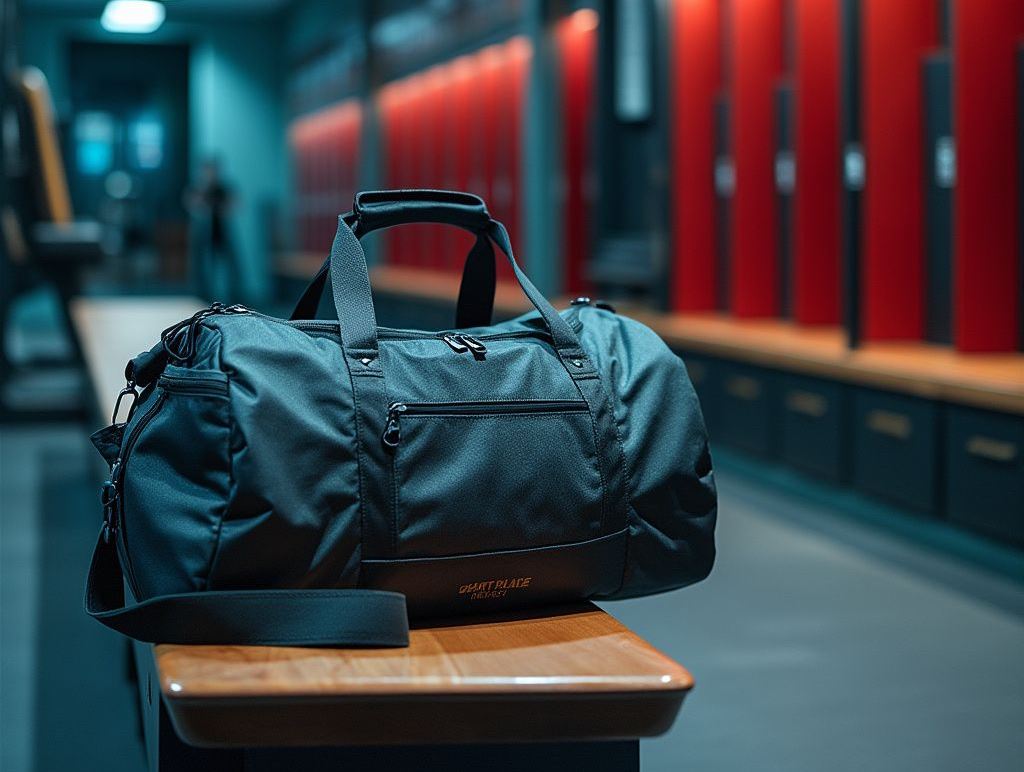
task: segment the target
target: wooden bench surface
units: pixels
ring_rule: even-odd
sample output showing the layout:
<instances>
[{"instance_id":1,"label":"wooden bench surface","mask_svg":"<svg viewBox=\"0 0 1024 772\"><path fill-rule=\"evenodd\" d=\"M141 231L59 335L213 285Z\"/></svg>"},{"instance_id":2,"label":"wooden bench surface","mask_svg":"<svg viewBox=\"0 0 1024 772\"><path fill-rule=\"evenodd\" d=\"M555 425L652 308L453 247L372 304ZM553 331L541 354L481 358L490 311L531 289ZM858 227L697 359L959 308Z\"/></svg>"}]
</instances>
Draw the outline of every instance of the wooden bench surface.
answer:
<instances>
[{"instance_id":1,"label":"wooden bench surface","mask_svg":"<svg viewBox=\"0 0 1024 772\"><path fill-rule=\"evenodd\" d=\"M101 417L106 418L111 415L118 394L125 384L124 365L134 356L153 347L158 341L162 331L173 324L187 318L207 304L197 298L185 296L150 297L88 297L76 298L71 305L72 318L81 340L87 371L95 392Z\"/></svg>"},{"instance_id":2,"label":"wooden bench surface","mask_svg":"<svg viewBox=\"0 0 1024 772\"><path fill-rule=\"evenodd\" d=\"M553 741L633 738L658 735L670 727L693 680L689 673L596 606L585 604L567 609L479 620L470 619L413 629L408 649L318 649L275 647L156 645L155 668L168 713L182 738L196 745L247 746L454 743L472 741Z\"/></svg>"},{"instance_id":3,"label":"wooden bench surface","mask_svg":"<svg viewBox=\"0 0 1024 772\"><path fill-rule=\"evenodd\" d=\"M408 649L321 649L276 647L159 645L141 648L143 694L160 695L180 738L194 745L232 747L413 744L631 739L661 734L670 727L693 680L689 673L594 605L584 604L552 612L434 624L413 629ZM87 365L103 414L108 416L123 382L124 362L155 344L162 329L189 316L204 304L194 297L82 298L73 303L72 314L82 339Z\"/></svg>"}]
</instances>

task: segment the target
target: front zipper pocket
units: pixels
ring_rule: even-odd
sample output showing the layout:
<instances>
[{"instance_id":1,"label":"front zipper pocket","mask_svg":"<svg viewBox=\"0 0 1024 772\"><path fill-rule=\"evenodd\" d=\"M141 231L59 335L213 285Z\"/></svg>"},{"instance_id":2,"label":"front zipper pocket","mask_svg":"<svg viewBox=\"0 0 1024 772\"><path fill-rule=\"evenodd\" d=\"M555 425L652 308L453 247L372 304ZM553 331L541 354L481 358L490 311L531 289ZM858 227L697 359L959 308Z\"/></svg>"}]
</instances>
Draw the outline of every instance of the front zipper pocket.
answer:
<instances>
[{"instance_id":1,"label":"front zipper pocket","mask_svg":"<svg viewBox=\"0 0 1024 772\"><path fill-rule=\"evenodd\" d=\"M589 413L588 404L582 400L522 400L509 402L487 401L463 402L417 402L413 403L395 402L389 406L386 426L382 440L389 449L396 448L401 439L400 422L402 415L417 416L478 416L523 415L555 413Z\"/></svg>"},{"instance_id":2,"label":"front zipper pocket","mask_svg":"<svg viewBox=\"0 0 1024 772\"><path fill-rule=\"evenodd\" d=\"M583 400L517 400L458 402L395 402L390 407L381 440L392 458L392 530L394 554L401 557L429 557L548 546L580 541L603 535L605 496L589 405Z\"/></svg>"}]
</instances>

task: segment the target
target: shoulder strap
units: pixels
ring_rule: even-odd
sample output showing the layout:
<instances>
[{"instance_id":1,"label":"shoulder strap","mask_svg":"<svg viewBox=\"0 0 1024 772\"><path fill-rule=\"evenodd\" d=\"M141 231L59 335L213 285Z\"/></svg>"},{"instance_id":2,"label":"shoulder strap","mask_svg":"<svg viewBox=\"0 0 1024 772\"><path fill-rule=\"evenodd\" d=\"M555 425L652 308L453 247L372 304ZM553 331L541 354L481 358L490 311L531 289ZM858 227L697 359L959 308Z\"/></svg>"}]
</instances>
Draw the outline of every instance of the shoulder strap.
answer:
<instances>
[{"instance_id":1,"label":"shoulder strap","mask_svg":"<svg viewBox=\"0 0 1024 772\"><path fill-rule=\"evenodd\" d=\"M105 538L101 532L92 559L87 582L85 607L88 614L108 627L137 640L157 643L312 646L399 647L408 646L408 623L404 596L394 592L363 589L213 591L158 596L132 605L125 605L124 579L114 540Z\"/></svg>"}]
</instances>

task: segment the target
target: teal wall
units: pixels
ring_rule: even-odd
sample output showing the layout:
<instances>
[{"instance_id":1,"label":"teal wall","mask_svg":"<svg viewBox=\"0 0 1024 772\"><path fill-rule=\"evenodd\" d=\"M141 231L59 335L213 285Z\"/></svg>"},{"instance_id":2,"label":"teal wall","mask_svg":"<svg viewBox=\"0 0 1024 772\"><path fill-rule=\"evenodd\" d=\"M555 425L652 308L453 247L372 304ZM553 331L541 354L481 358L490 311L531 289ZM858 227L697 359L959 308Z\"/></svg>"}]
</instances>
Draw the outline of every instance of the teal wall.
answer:
<instances>
[{"instance_id":1,"label":"teal wall","mask_svg":"<svg viewBox=\"0 0 1024 772\"><path fill-rule=\"evenodd\" d=\"M259 302L270 292L270 225L262 218L268 206L284 207L290 188L285 125L284 74L286 69L282 27L279 17L165 23L158 32L145 36L114 34L103 31L97 17L50 13L23 13L21 20L21 63L38 66L49 78L59 119L70 117L67 44L71 39L116 42L190 43L190 162L193 172L204 158L218 155L230 180L240 196L234 218L236 244L245 268L246 299Z\"/></svg>"}]
</instances>

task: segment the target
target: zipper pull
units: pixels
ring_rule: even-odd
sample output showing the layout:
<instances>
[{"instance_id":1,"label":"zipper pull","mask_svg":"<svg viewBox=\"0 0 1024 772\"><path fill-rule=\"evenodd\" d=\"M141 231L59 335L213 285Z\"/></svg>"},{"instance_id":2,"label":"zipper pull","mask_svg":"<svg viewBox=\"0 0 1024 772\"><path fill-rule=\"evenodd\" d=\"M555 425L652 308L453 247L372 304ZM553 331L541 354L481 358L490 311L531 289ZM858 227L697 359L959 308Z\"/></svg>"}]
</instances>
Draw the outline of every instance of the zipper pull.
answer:
<instances>
[{"instance_id":1,"label":"zipper pull","mask_svg":"<svg viewBox=\"0 0 1024 772\"><path fill-rule=\"evenodd\" d=\"M483 355L487 352L487 348L483 343L469 335L458 335L459 339L476 355L477 354Z\"/></svg>"},{"instance_id":2,"label":"zipper pull","mask_svg":"<svg viewBox=\"0 0 1024 772\"><path fill-rule=\"evenodd\" d=\"M388 408L387 422L382 437L383 444L387 447L391 449L397 448L401 437L399 418L401 414L407 410L407 405L400 403L392 403Z\"/></svg>"},{"instance_id":3,"label":"zipper pull","mask_svg":"<svg viewBox=\"0 0 1024 772\"><path fill-rule=\"evenodd\" d=\"M456 336L449 334L444 334L441 338L455 353L460 354L465 353L469 351L469 347L459 340Z\"/></svg>"}]
</instances>

